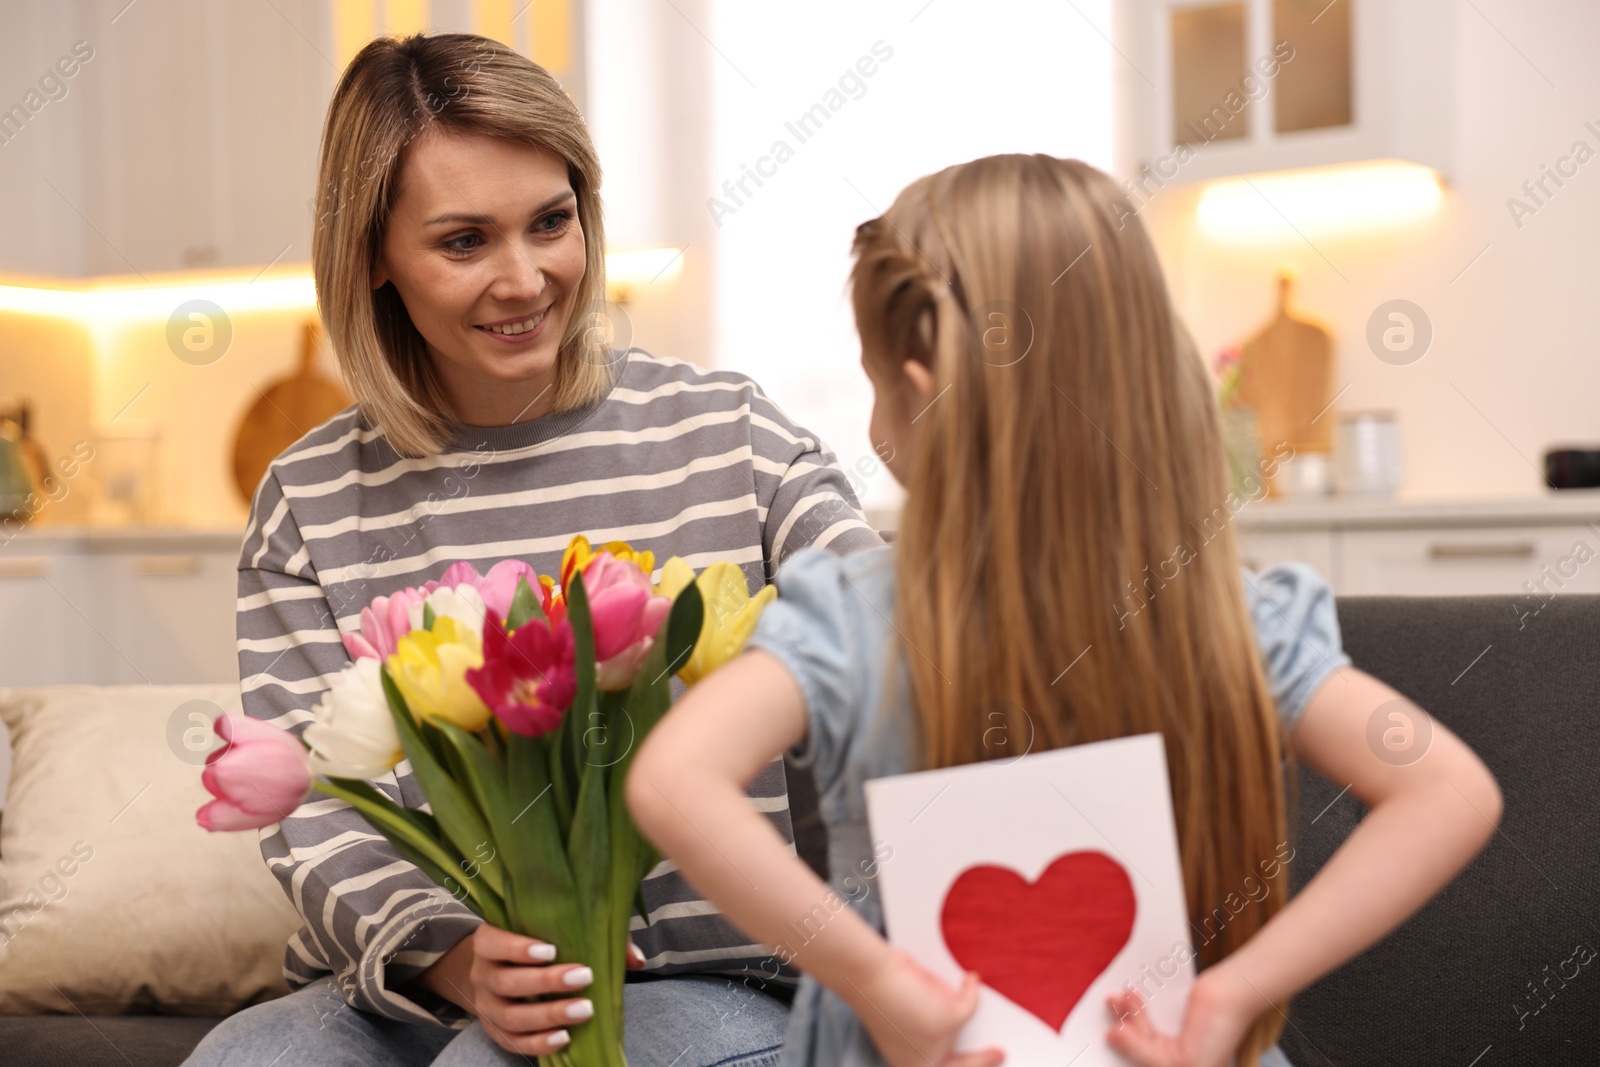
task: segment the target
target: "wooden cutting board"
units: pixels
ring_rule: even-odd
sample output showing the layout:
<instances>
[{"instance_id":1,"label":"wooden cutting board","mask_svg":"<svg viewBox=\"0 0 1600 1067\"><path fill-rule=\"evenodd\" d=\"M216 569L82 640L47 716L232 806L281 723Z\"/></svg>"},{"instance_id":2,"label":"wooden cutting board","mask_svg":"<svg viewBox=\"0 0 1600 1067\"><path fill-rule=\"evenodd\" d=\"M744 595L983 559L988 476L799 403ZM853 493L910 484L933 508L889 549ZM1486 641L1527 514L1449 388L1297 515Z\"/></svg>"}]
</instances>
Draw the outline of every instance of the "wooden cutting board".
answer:
<instances>
[{"instance_id":1,"label":"wooden cutting board","mask_svg":"<svg viewBox=\"0 0 1600 1067\"><path fill-rule=\"evenodd\" d=\"M1264 457L1271 457L1278 443L1285 442L1297 453L1331 451L1334 418L1325 413L1333 397L1333 344L1330 332L1315 323L1289 313L1291 278L1283 274L1279 280L1279 297L1276 317L1241 347L1237 401L1255 412Z\"/></svg>"},{"instance_id":2,"label":"wooden cutting board","mask_svg":"<svg viewBox=\"0 0 1600 1067\"><path fill-rule=\"evenodd\" d=\"M352 401L345 389L336 381L320 373L315 366L321 335L320 320L311 317L303 326L300 364L295 372L259 391L260 396L245 414L236 433L233 451L233 469L236 486L243 500L248 504L272 460L306 433L350 405Z\"/></svg>"}]
</instances>

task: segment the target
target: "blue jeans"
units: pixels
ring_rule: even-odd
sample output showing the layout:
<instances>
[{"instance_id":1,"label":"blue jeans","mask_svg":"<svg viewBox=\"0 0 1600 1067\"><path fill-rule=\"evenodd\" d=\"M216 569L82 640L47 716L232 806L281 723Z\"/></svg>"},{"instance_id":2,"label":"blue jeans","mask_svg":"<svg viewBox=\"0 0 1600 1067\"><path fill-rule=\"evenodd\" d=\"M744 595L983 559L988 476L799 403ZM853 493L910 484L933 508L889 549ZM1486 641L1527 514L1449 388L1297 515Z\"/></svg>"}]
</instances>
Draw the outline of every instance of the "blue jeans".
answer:
<instances>
[{"instance_id":1,"label":"blue jeans","mask_svg":"<svg viewBox=\"0 0 1600 1067\"><path fill-rule=\"evenodd\" d=\"M348 1007L330 976L286 996L248 1008L225 1019L204 1038L182 1067L457 1067L497 1067L533 1064L535 1058L507 1052L490 1038L476 1019L462 1030L397 1021ZM789 1009L773 997L717 976L681 976L625 985L625 1049L631 1067L771 1067L778 1062Z\"/></svg>"}]
</instances>

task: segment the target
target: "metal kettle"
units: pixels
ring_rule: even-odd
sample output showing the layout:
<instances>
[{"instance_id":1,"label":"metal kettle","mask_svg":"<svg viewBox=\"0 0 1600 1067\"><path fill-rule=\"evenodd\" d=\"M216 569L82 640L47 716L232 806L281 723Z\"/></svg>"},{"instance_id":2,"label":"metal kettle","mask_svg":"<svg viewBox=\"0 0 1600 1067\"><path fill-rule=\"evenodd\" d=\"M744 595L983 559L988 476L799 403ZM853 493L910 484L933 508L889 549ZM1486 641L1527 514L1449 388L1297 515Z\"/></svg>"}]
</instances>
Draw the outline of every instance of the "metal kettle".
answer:
<instances>
[{"instance_id":1,"label":"metal kettle","mask_svg":"<svg viewBox=\"0 0 1600 1067\"><path fill-rule=\"evenodd\" d=\"M36 497L32 510L29 505L29 497L40 488L34 485L26 462L28 410L25 402L13 410L0 412L0 522L13 523L27 523L33 516L33 511L41 503Z\"/></svg>"}]
</instances>

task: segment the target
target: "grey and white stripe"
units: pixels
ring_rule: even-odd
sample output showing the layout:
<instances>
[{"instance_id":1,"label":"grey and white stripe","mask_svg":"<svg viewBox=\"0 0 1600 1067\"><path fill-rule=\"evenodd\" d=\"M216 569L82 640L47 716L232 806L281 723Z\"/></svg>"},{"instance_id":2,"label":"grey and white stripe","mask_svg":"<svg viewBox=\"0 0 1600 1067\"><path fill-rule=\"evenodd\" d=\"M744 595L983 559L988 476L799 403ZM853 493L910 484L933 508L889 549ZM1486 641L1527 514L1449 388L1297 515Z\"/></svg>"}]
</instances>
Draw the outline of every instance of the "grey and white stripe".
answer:
<instances>
[{"instance_id":1,"label":"grey and white stripe","mask_svg":"<svg viewBox=\"0 0 1600 1067\"><path fill-rule=\"evenodd\" d=\"M237 639L245 711L299 734L330 679L350 661L339 635L359 629L361 609L374 598L435 579L456 559L470 560L482 571L503 558L524 558L542 573L557 573L562 552L574 533L653 550L658 566L676 554L697 568L720 559L741 565L752 593L767 583L780 560L808 544L846 553L878 544L843 473L824 444L795 424L745 376L633 351L621 353L609 392L597 403L509 427L456 426L451 448L437 457L401 459L355 405L310 432L274 461L255 494L238 566ZM292 989L333 972L352 1006L400 1020L465 1026L460 1009L418 988L401 989L480 923L478 918L404 859L343 801L321 797L261 833L262 855L306 922L286 947L284 970ZM633 936L655 972L743 973L771 955L734 929L664 862L643 886L647 916L635 918ZM793 841L782 763L776 762L750 787L751 800ZM401 803L421 807L423 797L404 761L376 786Z\"/></svg>"}]
</instances>

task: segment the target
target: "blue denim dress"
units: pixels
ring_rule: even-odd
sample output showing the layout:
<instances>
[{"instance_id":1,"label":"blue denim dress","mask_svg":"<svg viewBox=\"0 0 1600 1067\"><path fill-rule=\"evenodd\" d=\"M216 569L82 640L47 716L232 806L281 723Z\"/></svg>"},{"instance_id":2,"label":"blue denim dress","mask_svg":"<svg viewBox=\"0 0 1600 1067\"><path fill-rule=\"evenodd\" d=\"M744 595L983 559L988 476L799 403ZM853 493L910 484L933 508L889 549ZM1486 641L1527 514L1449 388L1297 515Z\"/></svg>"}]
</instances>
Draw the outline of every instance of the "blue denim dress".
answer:
<instances>
[{"instance_id":1,"label":"blue denim dress","mask_svg":"<svg viewBox=\"0 0 1600 1067\"><path fill-rule=\"evenodd\" d=\"M895 608L893 545L841 557L819 549L804 549L785 561L776 577L780 597L765 609L748 644L776 655L798 682L806 702L810 731L790 757L815 773L821 816L828 830L832 887L870 924L883 931L863 785L867 780L911 771L910 710L900 698L888 714L874 714L886 686ZM1241 573L1267 680L1285 729L1291 729L1315 691L1333 672L1351 664L1343 649L1331 590L1315 571L1302 564L1283 564L1257 574ZM847 1004L806 976L799 988L790 1017L781 1067L875 1067L883 1062ZM1261 1059L1262 1067L1291 1067L1276 1047Z\"/></svg>"}]
</instances>

